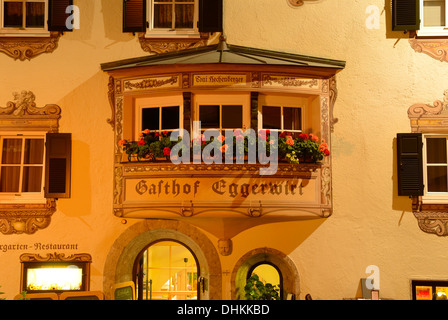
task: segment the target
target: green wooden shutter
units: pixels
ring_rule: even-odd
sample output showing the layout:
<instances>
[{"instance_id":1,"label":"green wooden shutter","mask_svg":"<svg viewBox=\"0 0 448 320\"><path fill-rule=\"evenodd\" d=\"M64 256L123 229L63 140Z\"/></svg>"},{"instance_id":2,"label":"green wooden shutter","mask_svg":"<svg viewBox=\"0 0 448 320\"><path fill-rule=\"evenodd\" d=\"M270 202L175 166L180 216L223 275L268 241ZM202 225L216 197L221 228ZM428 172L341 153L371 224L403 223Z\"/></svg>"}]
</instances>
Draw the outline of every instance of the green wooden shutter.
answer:
<instances>
[{"instance_id":1,"label":"green wooden shutter","mask_svg":"<svg viewBox=\"0 0 448 320\"><path fill-rule=\"evenodd\" d=\"M418 196L423 195L423 173L422 154L423 150L422 137L422 133L399 133L397 136L397 166L398 188L398 196Z\"/></svg>"},{"instance_id":2,"label":"green wooden shutter","mask_svg":"<svg viewBox=\"0 0 448 320\"><path fill-rule=\"evenodd\" d=\"M412 30L419 30L420 26L420 0L392 0L392 28L394 31L405 30L407 31Z\"/></svg>"},{"instance_id":3,"label":"green wooden shutter","mask_svg":"<svg viewBox=\"0 0 448 320\"><path fill-rule=\"evenodd\" d=\"M146 4L147 0L123 0L123 32L145 32L147 27L146 10Z\"/></svg>"},{"instance_id":4,"label":"green wooden shutter","mask_svg":"<svg viewBox=\"0 0 448 320\"><path fill-rule=\"evenodd\" d=\"M45 198L70 198L71 174L71 133L47 133L46 138L46 156L45 179Z\"/></svg>"},{"instance_id":5,"label":"green wooden shutter","mask_svg":"<svg viewBox=\"0 0 448 320\"><path fill-rule=\"evenodd\" d=\"M48 9L48 31L72 31L72 29L67 29L66 22L71 13L66 13L67 7L73 5L73 0L49 0Z\"/></svg>"},{"instance_id":6,"label":"green wooden shutter","mask_svg":"<svg viewBox=\"0 0 448 320\"><path fill-rule=\"evenodd\" d=\"M198 28L200 32L223 32L222 24L223 6L222 0L199 0L199 15Z\"/></svg>"}]
</instances>

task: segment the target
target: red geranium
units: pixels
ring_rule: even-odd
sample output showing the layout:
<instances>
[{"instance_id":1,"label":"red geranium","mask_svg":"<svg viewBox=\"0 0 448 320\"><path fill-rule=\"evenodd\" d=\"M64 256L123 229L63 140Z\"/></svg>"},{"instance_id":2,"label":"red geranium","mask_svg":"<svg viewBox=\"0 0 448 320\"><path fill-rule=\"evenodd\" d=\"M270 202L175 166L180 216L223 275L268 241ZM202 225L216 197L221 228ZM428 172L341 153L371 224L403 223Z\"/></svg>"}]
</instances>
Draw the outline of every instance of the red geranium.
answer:
<instances>
[{"instance_id":1,"label":"red geranium","mask_svg":"<svg viewBox=\"0 0 448 320\"><path fill-rule=\"evenodd\" d=\"M169 147L165 147L163 150L163 153L165 156L169 156L171 152L170 148Z\"/></svg>"},{"instance_id":2,"label":"red geranium","mask_svg":"<svg viewBox=\"0 0 448 320\"><path fill-rule=\"evenodd\" d=\"M298 137L304 140L308 140L309 138L308 134L304 133L300 134L299 133Z\"/></svg>"},{"instance_id":3,"label":"red geranium","mask_svg":"<svg viewBox=\"0 0 448 320\"><path fill-rule=\"evenodd\" d=\"M326 148L323 152L324 157L325 156L329 156L330 155L330 151L327 149Z\"/></svg>"},{"instance_id":4,"label":"red geranium","mask_svg":"<svg viewBox=\"0 0 448 320\"><path fill-rule=\"evenodd\" d=\"M139 140L138 143L139 146L145 145L145 141L143 140Z\"/></svg>"}]
</instances>

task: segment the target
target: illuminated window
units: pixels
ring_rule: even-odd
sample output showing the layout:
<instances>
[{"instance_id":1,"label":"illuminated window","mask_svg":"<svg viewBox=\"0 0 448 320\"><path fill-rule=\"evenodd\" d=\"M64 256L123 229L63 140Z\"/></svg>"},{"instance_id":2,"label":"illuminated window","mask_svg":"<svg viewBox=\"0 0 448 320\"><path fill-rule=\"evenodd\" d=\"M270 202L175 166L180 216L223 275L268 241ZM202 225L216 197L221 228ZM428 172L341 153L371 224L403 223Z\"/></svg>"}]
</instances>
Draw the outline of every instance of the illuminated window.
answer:
<instances>
[{"instance_id":1,"label":"illuminated window","mask_svg":"<svg viewBox=\"0 0 448 320\"><path fill-rule=\"evenodd\" d=\"M21 288L28 293L57 292L72 291L88 291L90 287L90 270L91 256L88 254L77 254L67 257L61 254L54 253L46 257L42 257L38 255L28 254L23 254L21 257L22 267Z\"/></svg>"},{"instance_id":2,"label":"illuminated window","mask_svg":"<svg viewBox=\"0 0 448 320\"><path fill-rule=\"evenodd\" d=\"M178 242L170 241L162 241L153 244L145 250L137 260L135 273L137 297L138 300L194 300L198 299L198 269L196 260L190 250Z\"/></svg>"},{"instance_id":3,"label":"illuminated window","mask_svg":"<svg viewBox=\"0 0 448 320\"><path fill-rule=\"evenodd\" d=\"M421 280L412 280L412 296L413 300L448 300L448 281Z\"/></svg>"}]
</instances>

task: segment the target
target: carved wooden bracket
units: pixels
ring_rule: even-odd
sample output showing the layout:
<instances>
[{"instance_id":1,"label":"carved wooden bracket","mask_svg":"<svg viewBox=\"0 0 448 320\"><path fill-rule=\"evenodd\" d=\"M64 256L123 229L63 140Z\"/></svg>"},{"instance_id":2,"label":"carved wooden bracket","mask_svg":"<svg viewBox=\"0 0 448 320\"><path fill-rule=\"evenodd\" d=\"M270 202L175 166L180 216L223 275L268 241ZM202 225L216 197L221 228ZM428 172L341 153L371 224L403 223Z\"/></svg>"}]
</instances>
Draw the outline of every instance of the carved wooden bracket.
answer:
<instances>
[{"instance_id":1,"label":"carved wooden bracket","mask_svg":"<svg viewBox=\"0 0 448 320\"><path fill-rule=\"evenodd\" d=\"M16 60L18 59L22 61L33 58L43 53L50 53L57 49L59 38L62 35L58 32L51 32L49 36L43 37L0 37L0 51L13 58Z\"/></svg>"},{"instance_id":2,"label":"carved wooden bracket","mask_svg":"<svg viewBox=\"0 0 448 320\"><path fill-rule=\"evenodd\" d=\"M20 93L13 93L14 100L7 103L5 108L0 108L0 131L34 131L57 132L58 129L61 110L59 106L52 104L47 105L41 108L36 107L35 100L35 95L30 91L23 91ZM45 203L24 203L0 204L0 232L4 234L32 234L39 230L47 227L50 223L52 214L56 211L56 203L55 199L47 199Z\"/></svg>"},{"instance_id":3,"label":"carved wooden bracket","mask_svg":"<svg viewBox=\"0 0 448 320\"><path fill-rule=\"evenodd\" d=\"M415 37L409 39L410 44L413 49L417 52L426 54L435 59L439 60L443 62L448 62L448 39L420 39Z\"/></svg>"}]
</instances>

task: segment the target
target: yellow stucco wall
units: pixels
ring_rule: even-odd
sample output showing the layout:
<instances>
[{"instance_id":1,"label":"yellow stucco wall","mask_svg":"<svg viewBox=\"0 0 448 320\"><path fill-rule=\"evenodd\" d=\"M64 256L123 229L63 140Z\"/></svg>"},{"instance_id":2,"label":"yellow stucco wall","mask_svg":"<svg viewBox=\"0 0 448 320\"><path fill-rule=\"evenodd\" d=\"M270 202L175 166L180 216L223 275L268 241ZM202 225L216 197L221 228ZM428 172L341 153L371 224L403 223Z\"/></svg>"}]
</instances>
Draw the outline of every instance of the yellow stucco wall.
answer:
<instances>
[{"instance_id":1,"label":"yellow stucco wall","mask_svg":"<svg viewBox=\"0 0 448 320\"><path fill-rule=\"evenodd\" d=\"M394 155L394 139L397 132L410 132L407 108L417 102L430 103L441 98L447 88L448 64L414 51L403 33L390 31L390 10L383 10L391 1L377 0L365 1L323 0L296 8L289 7L286 0L224 0L224 27L228 43L347 61L347 67L337 75L338 94L334 114L339 120L332 135L334 213L329 219L261 225L236 235L233 239L233 253L229 256L220 256L223 273L223 298L230 298L230 274L239 258L253 248L270 247L284 252L294 261L300 276L301 300L308 292L316 299L334 299L351 298L356 295L360 279L369 276L365 272L367 265L377 265L380 271L380 294L383 298L410 299L410 279L448 279L447 238L425 233L420 230L412 213L410 199L397 197ZM30 90L37 96L36 105L57 104L62 108L60 131L73 133L72 198L58 200L57 212L53 216L50 226L32 235L0 235L0 245L28 244L27 253L49 253L34 248L34 243L77 244L78 249L65 254L84 252L92 254L91 290L103 290L103 269L107 254L114 240L135 221L130 220L125 224L112 214L113 160L114 136L111 126L105 122L111 115L107 94L108 76L99 69L101 63L145 55L135 35L121 33L122 0L75 0L81 11L81 28L61 37L57 48L52 54L43 54L29 61L16 61L0 53L0 106L4 107L15 91ZM12 249L0 252L0 289L9 300L19 293L20 271L19 256L25 251ZM367 29L367 5L376 5L380 10L380 29ZM213 243L217 244L217 238L208 234Z\"/></svg>"}]
</instances>

